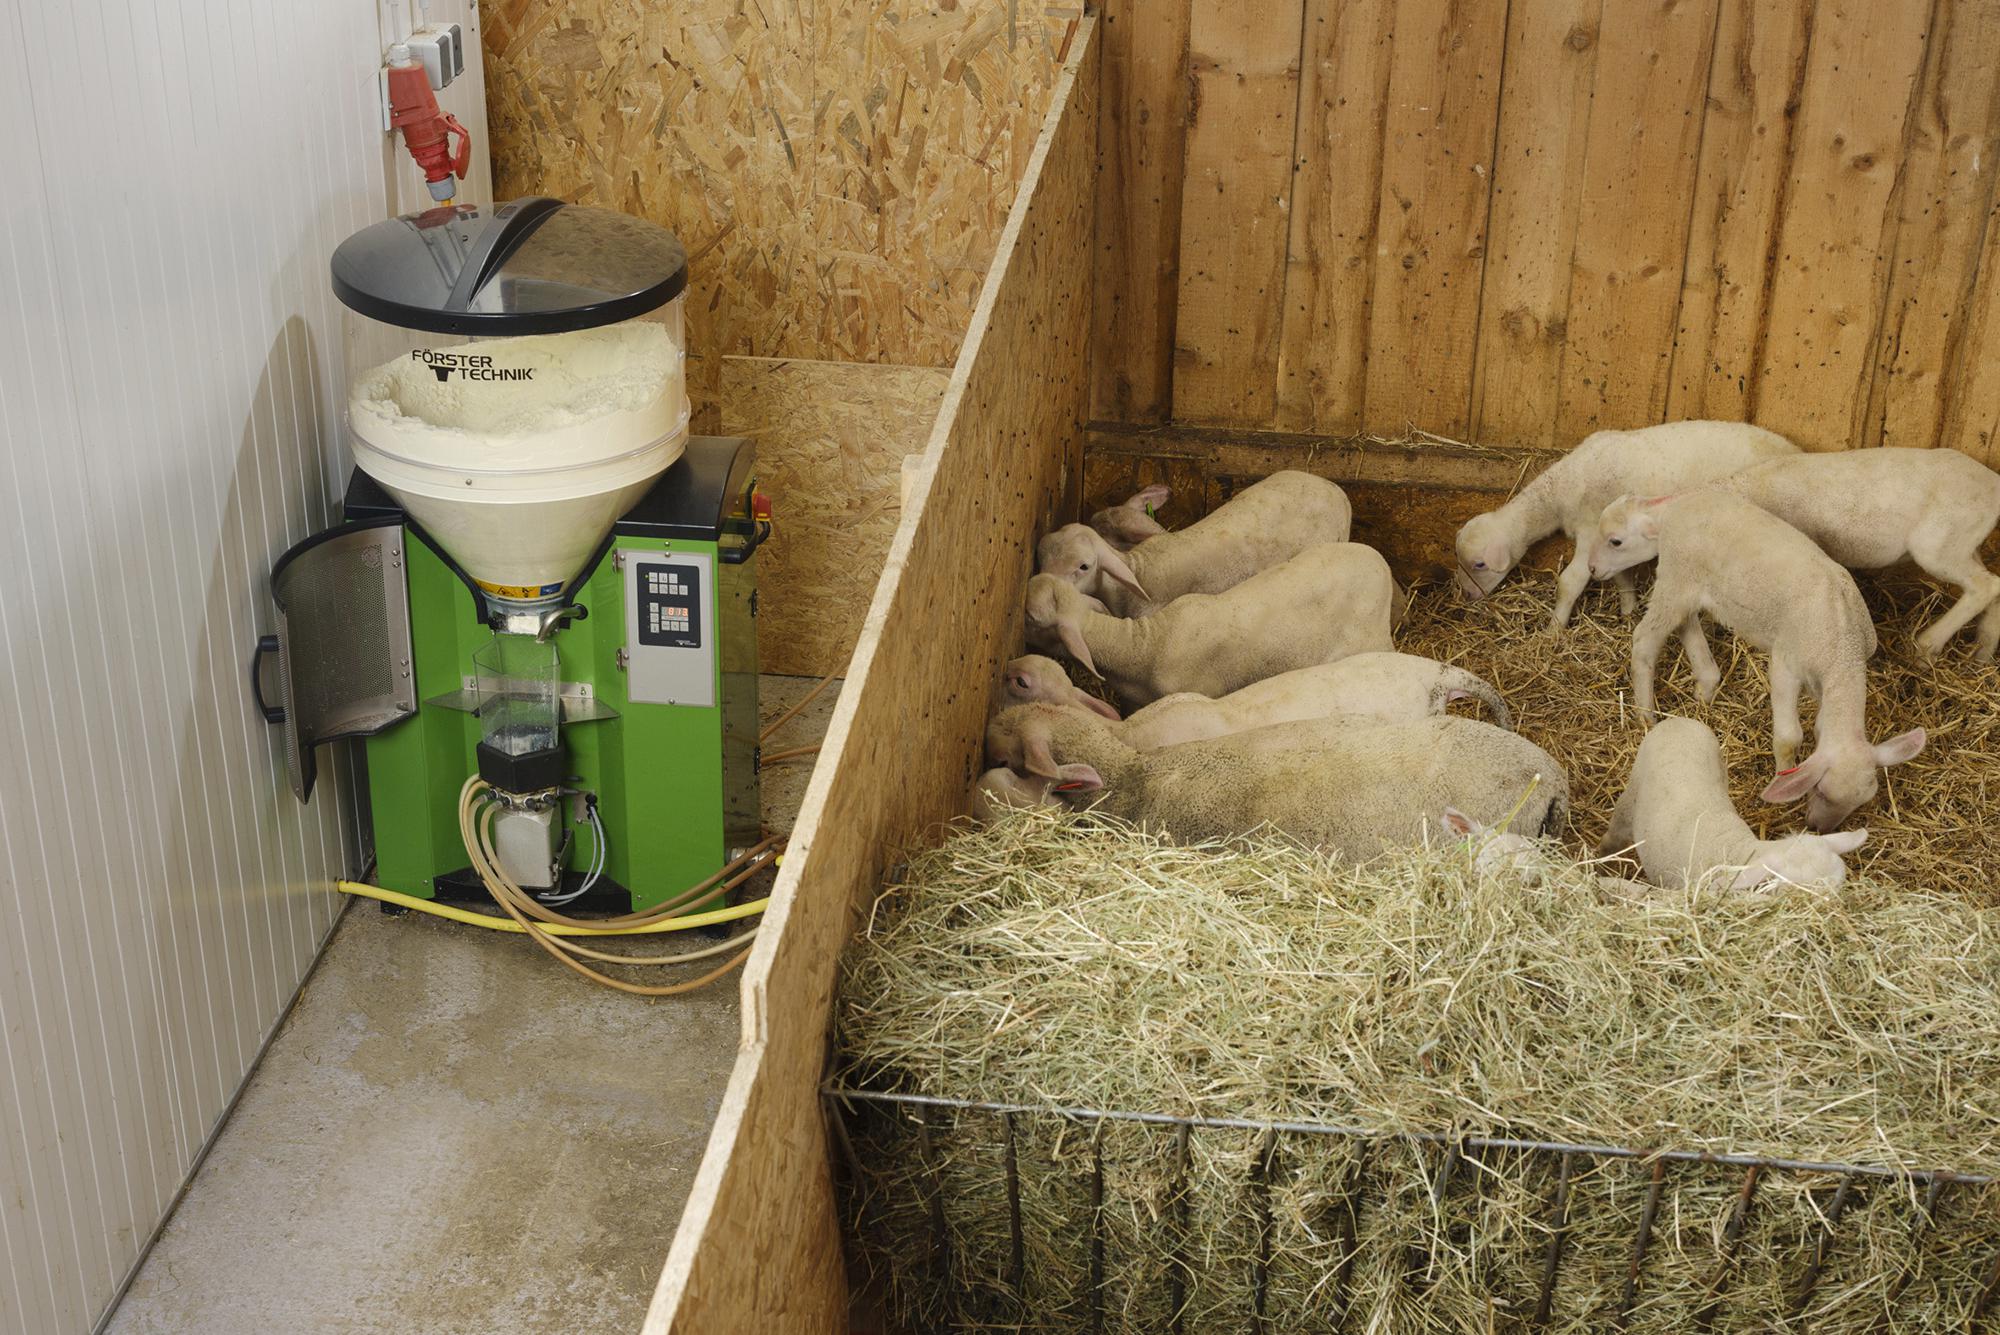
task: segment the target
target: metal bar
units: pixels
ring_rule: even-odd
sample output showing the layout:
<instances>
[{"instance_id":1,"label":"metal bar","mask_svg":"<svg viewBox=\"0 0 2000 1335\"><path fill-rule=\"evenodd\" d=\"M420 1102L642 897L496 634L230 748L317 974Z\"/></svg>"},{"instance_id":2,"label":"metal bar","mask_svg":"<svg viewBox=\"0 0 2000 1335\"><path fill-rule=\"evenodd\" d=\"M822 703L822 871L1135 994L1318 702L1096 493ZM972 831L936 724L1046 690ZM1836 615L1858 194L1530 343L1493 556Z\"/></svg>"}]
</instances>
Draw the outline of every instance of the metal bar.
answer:
<instances>
[{"instance_id":1,"label":"metal bar","mask_svg":"<svg viewBox=\"0 0 2000 1335\"><path fill-rule=\"evenodd\" d=\"M1913 1259L1920 1249L1924 1235L1934 1223L1944 1192L1951 1186L1950 1179L1941 1176L1930 1181L1919 1214L1912 1224L1910 1244L1913 1261L1903 1267L1885 1296L1882 1314L1878 1317L1873 1329L1876 1335L1888 1330L1892 1319L1893 1310L1917 1269Z\"/></svg>"},{"instance_id":2,"label":"metal bar","mask_svg":"<svg viewBox=\"0 0 2000 1335\"><path fill-rule=\"evenodd\" d=\"M1978 1327L1993 1304L1996 1296L2000 1296L2000 1252L1996 1252L1984 1287L1974 1306L1968 1324L1967 1335L1977 1335Z\"/></svg>"},{"instance_id":3,"label":"metal bar","mask_svg":"<svg viewBox=\"0 0 2000 1335\"><path fill-rule=\"evenodd\" d=\"M841 1086L825 1086L821 1093L832 1098L992 1112L1012 1111L1087 1121L1125 1122L1161 1126L1185 1125L1197 1129L1258 1131L1270 1129L1289 1134L1322 1135L1454 1145L1473 1150L1522 1151L1727 1166L1784 1172L1847 1175L1927 1182L1939 1177L1970 1185L1986 1185L2000 1179L1984 1175L1961 1174L1949 1169L1908 1169L1892 1166L1813 1161L1690 1150L1637 1149L1610 1145L1485 1137L1463 1137L1445 1133L1404 1132L1388 1133L1369 1127L1290 1121L1267 1122L1233 1118L1187 1117L1168 1114L970 1100L904 1093L864 1091Z\"/></svg>"},{"instance_id":4,"label":"metal bar","mask_svg":"<svg viewBox=\"0 0 2000 1335\"><path fill-rule=\"evenodd\" d=\"M1003 1134L1003 1161L1009 1217L1009 1286L1018 1301L1025 1301L1024 1244L1017 1157L1015 1114L1011 1112L1001 1113Z\"/></svg>"},{"instance_id":5,"label":"metal bar","mask_svg":"<svg viewBox=\"0 0 2000 1335\"><path fill-rule=\"evenodd\" d=\"M1712 1329L1714 1320L1720 1309L1721 1299L1762 1170L1760 1166L1753 1165L1746 1170L1744 1182L1722 1239L1722 1253L1715 1272L1705 1289L1710 1299L1696 1317L1697 1328L1706 1331Z\"/></svg>"},{"instance_id":6,"label":"metal bar","mask_svg":"<svg viewBox=\"0 0 2000 1335\"><path fill-rule=\"evenodd\" d=\"M1091 1143L1092 1167L1090 1183L1091 1245L1090 1268L1090 1324L1093 1335L1102 1335L1104 1324L1103 1284L1104 1280L1104 1242L1102 1222L1103 1198L1103 1173L1102 1136L1105 1122L1099 1121Z\"/></svg>"},{"instance_id":7,"label":"metal bar","mask_svg":"<svg viewBox=\"0 0 2000 1335\"><path fill-rule=\"evenodd\" d=\"M1638 1283L1649 1245L1663 1188L1665 1161L1656 1159L1652 1164L1651 1177L1636 1236L1633 1254L1629 1264L1619 1306L1614 1318L1614 1329L1621 1331L1626 1328L1637 1295Z\"/></svg>"},{"instance_id":8,"label":"metal bar","mask_svg":"<svg viewBox=\"0 0 2000 1335\"><path fill-rule=\"evenodd\" d=\"M1360 1204L1368 1150L1364 1147L1357 1154L1348 1176L1343 1193L1339 1236L1341 1249L1341 1258L1335 1271L1330 1329L1338 1330L1344 1323L1348 1310L1350 1281L1358 1249Z\"/></svg>"},{"instance_id":9,"label":"metal bar","mask_svg":"<svg viewBox=\"0 0 2000 1335\"><path fill-rule=\"evenodd\" d=\"M1185 1280L1191 1269L1186 1248L1192 1227L1187 1175L1190 1161L1190 1128L1184 1124L1175 1128L1175 1149L1176 1161L1174 1194L1172 1202L1176 1216L1177 1229L1168 1263L1168 1270L1171 1335L1184 1335L1186 1296Z\"/></svg>"},{"instance_id":10,"label":"metal bar","mask_svg":"<svg viewBox=\"0 0 2000 1335\"><path fill-rule=\"evenodd\" d=\"M1545 1252L1540 1294L1532 1321L1535 1326L1545 1325L1550 1316L1564 1235L1567 1224L1569 1186L1574 1156L1566 1154L1561 1157L1552 1211L1553 1229Z\"/></svg>"},{"instance_id":11,"label":"metal bar","mask_svg":"<svg viewBox=\"0 0 2000 1335\"><path fill-rule=\"evenodd\" d=\"M1791 1308L1791 1316L1796 1317L1803 1314L1809 1305L1822 1273L1831 1248L1833 1231L1838 1225L1847 1205L1854 1180L1850 1175L1841 1177L1834 1199L1816 1236L1811 1259Z\"/></svg>"},{"instance_id":12,"label":"metal bar","mask_svg":"<svg viewBox=\"0 0 2000 1335\"><path fill-rule=\"evenodd\" d=\"M1252 1161L1249 1180L1249 1188L1257 1229L1257 1250L1253 1269L1252 1304L1249 1326L1250 1335L1263 1335L1268 1296L1272 1225L1270 1198L1270 1181L1275 1169L1277 1147L1276 1132L1267 1130Z\"/></svg>"},{"instance_id":13,"label":"metal bar","mask_svg":"<svg viewBox=\"0 0 2000 1335\"><path fill-rule=\"evenodd\" d=\"M939 1279L945 1277L947 1261L947 1242L942 1175L934 1151L931 1122L936 1110L927 1106L918 1111L918 1144L920 1159L930 1183L929 1213L932 1232L932 1265Z\"/></svg>"}]
</instances>

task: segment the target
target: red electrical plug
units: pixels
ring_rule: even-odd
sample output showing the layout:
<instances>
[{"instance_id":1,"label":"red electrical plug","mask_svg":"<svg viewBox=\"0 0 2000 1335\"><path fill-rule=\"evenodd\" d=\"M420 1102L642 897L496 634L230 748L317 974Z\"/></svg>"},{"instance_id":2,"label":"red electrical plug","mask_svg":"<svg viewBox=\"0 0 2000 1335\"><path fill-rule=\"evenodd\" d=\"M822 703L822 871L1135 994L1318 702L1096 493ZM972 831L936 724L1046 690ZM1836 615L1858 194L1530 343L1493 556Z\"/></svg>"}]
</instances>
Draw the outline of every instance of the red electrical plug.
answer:
<instances>
[{"instance_id":1,"label":"red electrical plug","mask_svg":"<svg viewBox=\"0 0 2000 1335\"><path fill-rule=\"evenodd\" d=\"M463 179L470 167L471 137L460 121L440 109L424 66L399 47L404 63L396 63L394 56L386 72L391 114L391 130L401 129L408 152L424 172L431 197L440 203L450 202L457 194L453 178ZM455 156L451 150L448 137L454 135L459 139Z\"/></svg>"}]
</instances>

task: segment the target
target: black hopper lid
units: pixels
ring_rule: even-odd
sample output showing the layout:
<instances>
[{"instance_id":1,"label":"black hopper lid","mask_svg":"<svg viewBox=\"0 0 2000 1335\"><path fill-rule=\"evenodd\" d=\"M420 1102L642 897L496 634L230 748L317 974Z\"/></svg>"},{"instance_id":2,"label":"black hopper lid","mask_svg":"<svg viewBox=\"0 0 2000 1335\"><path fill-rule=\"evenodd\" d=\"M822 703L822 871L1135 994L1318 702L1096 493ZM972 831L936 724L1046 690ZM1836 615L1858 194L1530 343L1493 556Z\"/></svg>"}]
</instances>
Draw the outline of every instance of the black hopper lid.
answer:
<instances>
[{"instance_id":1,"label":"black hopper lid","mask_svg":"<svg viewBox=\"0 0 2000 1335\"><path fill-rule=\"evenodd\" d=\"M330 270L335 294L350 309L394 326L439 333L492 336L566 332L616 323L656 309L685 291L687 268L686 251L668 229L626 214L539 197L528 197L495 206L449 206L378 222L350 236L334 251Z\"/></svg>"}]
</instances>

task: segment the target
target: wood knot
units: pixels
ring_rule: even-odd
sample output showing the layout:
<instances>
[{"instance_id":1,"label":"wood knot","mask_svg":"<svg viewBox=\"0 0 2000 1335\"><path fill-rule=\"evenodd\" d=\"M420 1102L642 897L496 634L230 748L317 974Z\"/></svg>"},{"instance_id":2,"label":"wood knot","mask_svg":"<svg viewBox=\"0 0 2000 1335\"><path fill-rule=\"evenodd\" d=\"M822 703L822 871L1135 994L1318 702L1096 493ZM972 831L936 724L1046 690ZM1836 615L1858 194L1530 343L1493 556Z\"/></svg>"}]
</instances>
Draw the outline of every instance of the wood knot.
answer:
<instances>
[{"instance_id":1,"label":"wood knot","mask_svg":"<svg viewBox=\"0 0 2000 1335\"><path fill-rule=\"evenodd\" d=\"M1595 43L1596 33L1586 25L1578 24L1570 30L1565 40L1565 44L1570 50L1580 53L1589 49Z\"/></svg>"}]
</instances>

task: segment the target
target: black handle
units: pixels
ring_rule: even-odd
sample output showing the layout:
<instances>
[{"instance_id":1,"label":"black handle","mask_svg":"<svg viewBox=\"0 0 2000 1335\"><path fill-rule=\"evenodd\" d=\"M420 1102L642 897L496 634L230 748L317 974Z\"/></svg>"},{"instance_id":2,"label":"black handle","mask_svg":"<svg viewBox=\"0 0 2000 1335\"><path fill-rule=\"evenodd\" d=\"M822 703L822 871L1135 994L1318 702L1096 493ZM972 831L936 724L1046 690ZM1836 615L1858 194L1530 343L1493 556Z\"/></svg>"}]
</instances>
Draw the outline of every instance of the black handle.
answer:
<instances>
[{"instance_id":1,"label":"black handle","mask_svg":"<svg viewBox=\"0 0 2000 1335\"><path fill-rule=\"evenodd\" d=\"M765 520L756 522L752 535L739 547L724 548L721 553L721 561L725 564L741 564L747 562L756 549L760 546L772 535L772 521Z\"/></svg>"},{"instance_id":2,"label":"black handle","mask_svg":"<svg viewBox=\"0 0 2000 1335\"><path fill-rule=\"evenodd\" d=\"M286 710L266 704L262 689L262 664L264 655L280 650L280 641L276 635L264 635L259 637L249 665L250 684L254 701L268 724L280 724L286 721Z\"/></svg>"}]
</instances>

